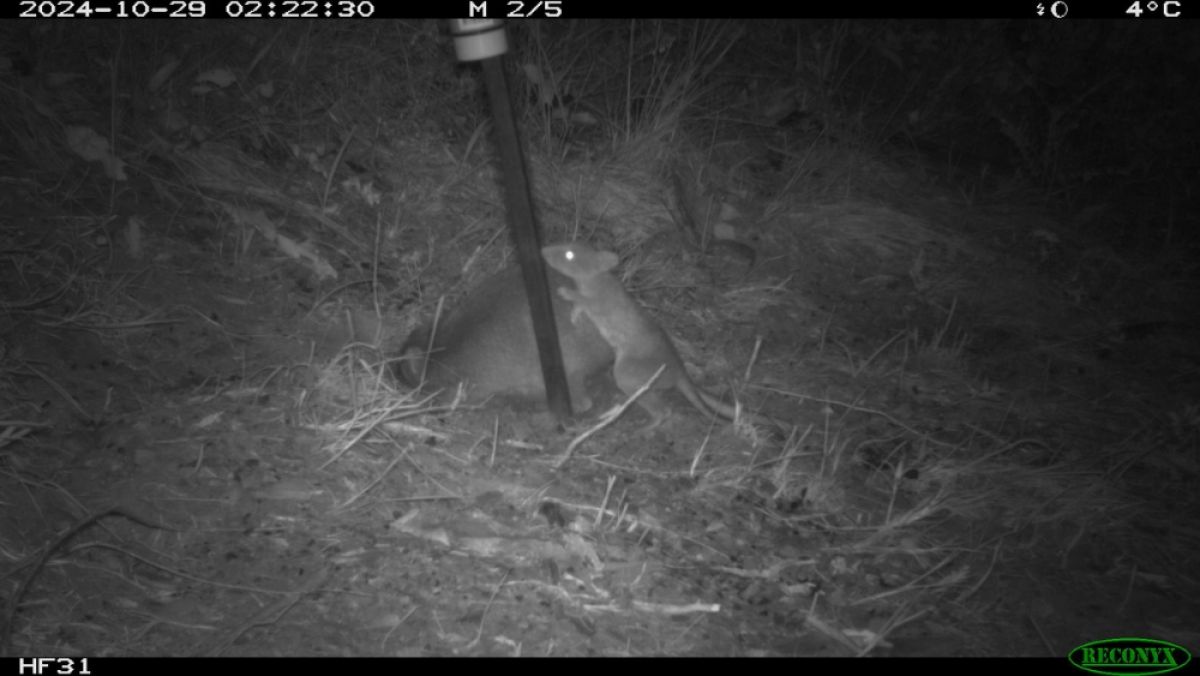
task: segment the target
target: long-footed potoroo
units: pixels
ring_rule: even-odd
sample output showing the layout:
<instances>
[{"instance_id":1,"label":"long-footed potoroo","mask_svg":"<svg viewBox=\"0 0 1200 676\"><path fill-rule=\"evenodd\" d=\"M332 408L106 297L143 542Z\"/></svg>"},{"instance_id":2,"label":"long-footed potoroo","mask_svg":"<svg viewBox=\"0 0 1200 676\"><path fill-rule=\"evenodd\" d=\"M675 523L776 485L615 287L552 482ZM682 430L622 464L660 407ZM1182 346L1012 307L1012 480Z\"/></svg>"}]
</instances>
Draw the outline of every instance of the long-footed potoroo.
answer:
<instances>
[{"instance_id":1,"label":"long-footed potoroo","mask_svg":"<svg viewBox=\"0 0 1200 676\"><path fill-rule=\"evenodd\" d=\"M414 387L419 386L423 371L427 386L451 390L461 383L466 387L469 400L478 401L493 395L541 402L545 402L545 388L524 284L518 267L510 267L485 280L467 294L456 307L434 327L427 325L414 331L400 350L400 359L394 369L401 380ZM573 304L552 292L552 303L570 395L576 411L585 411L592 407L585 386L586 378L613 363L614 351L590 321L572 321ZM547 270L552 288L573 284L568 278L552 270ZM427 353L430 331L435 331L432 347Z\"/></svg>"},{"instance_id":2,"label":"long-footed potoroo","mask_svg":"<svg viewBox=\"0 0 1200 676\"><path fill-rule=\"evenodd\" d=\"M652 418L649 428L659 425L668 413L667 405L655 390L677 389L696 409L709 416L716 414L733 421L737 414L735 408L693 384L669 336L628 293L611 271L619 263L616 254L608 251L599 251L585 244L577 243L545 246L541 252L549 266L574 282L574 287L558 284L555 294L575 304L570 316L573 323L593 324L615 353L613 374L618 387L629 396L637 391L662 367L663 371L650 391L644 392L637 402ZM780 423L761 416L753 415L748 417L766 423L782 435Z\"/></svg>"}]
</instances>

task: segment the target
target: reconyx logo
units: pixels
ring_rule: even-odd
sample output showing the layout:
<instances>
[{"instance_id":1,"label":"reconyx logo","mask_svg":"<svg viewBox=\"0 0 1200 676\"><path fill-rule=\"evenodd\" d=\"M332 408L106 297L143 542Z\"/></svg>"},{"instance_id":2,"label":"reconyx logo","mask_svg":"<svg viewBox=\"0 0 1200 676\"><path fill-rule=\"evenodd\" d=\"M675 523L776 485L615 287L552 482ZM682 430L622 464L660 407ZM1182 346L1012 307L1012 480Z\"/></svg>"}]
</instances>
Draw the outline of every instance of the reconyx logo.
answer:
<instances>
[{"instance_id":1,"label":"reconyx logo","mask_svg":"<svg viewBox=\"0 0 1200 676\"><path fill-rule=\"evenodd\" d=\"M1183 648L1173 643L1153 639L1131 638L1116 638L1090 642L1076 648L1067 656L1070 662L1084 671L1109 676L1148 676L1167 673L1182 668L1191 660L1191 655Z\"/></svg>"}]
</instances>

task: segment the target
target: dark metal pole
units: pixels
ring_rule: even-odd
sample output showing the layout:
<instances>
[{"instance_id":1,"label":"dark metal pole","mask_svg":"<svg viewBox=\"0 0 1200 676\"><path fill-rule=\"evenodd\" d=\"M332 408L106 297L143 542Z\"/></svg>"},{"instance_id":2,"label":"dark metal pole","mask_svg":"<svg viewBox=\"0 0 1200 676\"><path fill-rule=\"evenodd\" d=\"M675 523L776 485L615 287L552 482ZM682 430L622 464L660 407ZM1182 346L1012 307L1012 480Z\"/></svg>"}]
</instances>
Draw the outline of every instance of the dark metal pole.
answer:
<instances>
[{"instance_id":1,"label":"dark metal pole","mask_svg":"<svg viewBox=\"0 0 1200 676\"><path fill-rule=\"evenodd\" d=\"M491 104L495 128L494 139L500 154L508 222L525 284L543 374L549 410L561 421L571 416L571 406L544 261L541 255L541 240L536 221L526 170L504 70L502 56L507 48L502 24L497 21L457 21L452 23L459 60L480 60Z\"/></svg>"}]
</instances>

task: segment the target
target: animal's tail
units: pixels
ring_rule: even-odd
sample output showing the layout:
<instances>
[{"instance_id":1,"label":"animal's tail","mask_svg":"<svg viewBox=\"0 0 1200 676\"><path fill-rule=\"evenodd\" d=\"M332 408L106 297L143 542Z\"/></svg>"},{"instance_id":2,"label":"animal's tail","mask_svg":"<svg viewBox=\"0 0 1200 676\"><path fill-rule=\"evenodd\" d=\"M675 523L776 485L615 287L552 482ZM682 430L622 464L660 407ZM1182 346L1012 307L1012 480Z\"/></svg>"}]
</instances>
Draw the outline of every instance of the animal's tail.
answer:
<instances>
[{"instance_id":1,"label":"animal's tail","mask_svg":"<svg viewBox=\"0 0 1200 676\"><path fill-rule=\"evenodd\" d=\"M687 399L699 410L707 415L715 414L732 422L748 421L756 425L765 427L771 436L777 441L785 441L788 437L788 426L770 417L743 410L739 413L738 409L715 396L689 382L686 386L680 388Z\"/></svg>"}]
</instances>

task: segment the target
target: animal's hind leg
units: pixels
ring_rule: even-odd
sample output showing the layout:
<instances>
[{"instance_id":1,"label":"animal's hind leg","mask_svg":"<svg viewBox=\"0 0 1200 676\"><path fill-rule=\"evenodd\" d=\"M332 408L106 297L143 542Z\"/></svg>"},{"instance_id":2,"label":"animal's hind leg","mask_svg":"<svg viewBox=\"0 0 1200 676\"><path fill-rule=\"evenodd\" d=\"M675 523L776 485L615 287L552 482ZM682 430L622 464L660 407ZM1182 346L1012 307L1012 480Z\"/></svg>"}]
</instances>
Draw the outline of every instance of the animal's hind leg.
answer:
<instances>
[{"instance_id":1,"label":"animal's hind leg","mask_svg":"<svg viewBox=\"0 0 1200 676\"><path fill-rule=\"evenodd\" d=\"M626 359L618 359L613 370L614 379L620 390L627 396L631 396L644 386L649 379L657 372L659 365L646 360ZM669 409L667 402L662 399L660 392L664 387L664 382L670 383L676 375L668 365L649 390L642 394L635 402L652 418L642 431L648 431L657 427L668 417Z\"/></svg>"},{"instance_id":2,"label":"animal's hind leg","mask_svg":"<svg viewBox=\"0 0 1200 676\"><path fill-rule=\"evenodd\" d=\"M642 433L649 433L662 424L670 416L670 409L668 404L662 397L660 393L652 389L642 394L638 399L636 403L649 415L651 419L640 431Z\"/></svg>"}]
</instances>

